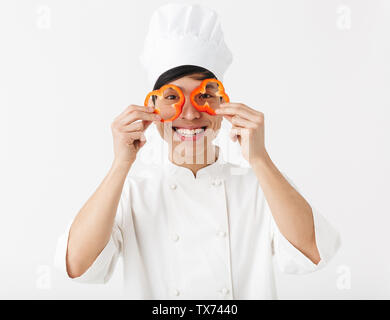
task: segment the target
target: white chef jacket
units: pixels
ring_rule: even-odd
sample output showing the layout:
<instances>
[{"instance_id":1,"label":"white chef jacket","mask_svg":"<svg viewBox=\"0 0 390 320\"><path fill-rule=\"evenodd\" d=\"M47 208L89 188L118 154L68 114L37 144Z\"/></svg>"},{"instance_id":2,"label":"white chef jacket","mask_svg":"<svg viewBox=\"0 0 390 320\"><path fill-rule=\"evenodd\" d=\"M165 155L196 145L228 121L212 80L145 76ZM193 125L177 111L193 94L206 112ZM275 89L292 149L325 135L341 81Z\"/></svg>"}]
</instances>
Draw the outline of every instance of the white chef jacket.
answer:
<instances>
[{"instance_id":1,"label":"white chef jacket","mask_svg":"<svg viewBox=\"0 0 390 320\"><path fill-rule=\"evenodd\" d=\"M274 220L254 171L225 161L219 156L218 161L199 170L195 178L192 172L169 161L159 166L151 165L146 170L130 171L124 184L110 240L95 261L86 272L72 281L91 283L105 283L110 279L119 256L123 256L123 273L125 298L132 299L276 299L273 257L282 272L292 274L305 274L321 268L333 257L340 245L339 234L312 204L316 241L321 260L317 266L290 243L280 232ZM70 223L58 241L55 260L55 265L70 279L66 271L66 253ZM282 173L289 183L299 191L291 179Z\"/></svg>"}]
</instances>

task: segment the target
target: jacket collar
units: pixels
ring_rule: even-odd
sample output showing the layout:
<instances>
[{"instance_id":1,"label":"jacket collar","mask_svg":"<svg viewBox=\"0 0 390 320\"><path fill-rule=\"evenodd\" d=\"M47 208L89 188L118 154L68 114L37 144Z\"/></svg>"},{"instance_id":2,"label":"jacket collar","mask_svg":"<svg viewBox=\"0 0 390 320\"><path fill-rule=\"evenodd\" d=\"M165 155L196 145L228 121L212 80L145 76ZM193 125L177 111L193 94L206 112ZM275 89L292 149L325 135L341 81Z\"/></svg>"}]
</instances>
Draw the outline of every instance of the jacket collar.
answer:
<instances>
[{"instance_id":1,"label":"jacket collar","mask_svg":"<svg viewBox=\"0 0 390 320\"><path fill-rule=\"evenodd\" d=\"M197 180L203 177L211 177L213 178L218 177L222 178L224 165L227 162L223 158L220 148L218 152L218 157L216 161L198 170L195 177L192 171L185 167L176 164L172 162L167 158L164 164L164 169L168 176L173 176L188 177L194 180Z\"/></svg>"}]
</instances>

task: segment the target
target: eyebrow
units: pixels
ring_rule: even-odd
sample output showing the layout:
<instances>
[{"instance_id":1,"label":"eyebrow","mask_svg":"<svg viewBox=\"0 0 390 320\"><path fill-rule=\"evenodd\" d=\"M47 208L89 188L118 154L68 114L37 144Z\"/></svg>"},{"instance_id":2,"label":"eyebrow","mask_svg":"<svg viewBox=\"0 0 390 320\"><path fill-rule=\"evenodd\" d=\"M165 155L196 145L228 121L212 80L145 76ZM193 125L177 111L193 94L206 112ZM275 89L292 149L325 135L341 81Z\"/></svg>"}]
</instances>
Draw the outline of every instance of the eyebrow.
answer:
<instances>
[{"instance_id":1,"label":"eyebrow","mask_svg":"<svg viewBox=\"0 0 390 320\"><path fill-rule=\"evenodd\" d=\"M185 91L183 90L185 89L180 86L175 85L182 91Z\"/></svg>"},{"instance_id":2,"label":"eyebrow","mask_svg":"<svg viewBox=\"0 0 390 320\"><path fill-rule=\"evenodd\" d=\"M206 85L206 88L210 88L212 89L216 87L217 88L218 88L218 84L217 84L210 83ZM183 87L176 85L183 93L186 91ZM200 86L198 86L191 91L191 92L197 88Z\"/></svg>"},{"instance_id":3,"label":"eyebrow","mask_svg":"<svg viewBox=\"0 0 390 320\"><path fill-rule=\"evenodd\" d=\"M187 90L186 91L183 87L176 85L184 94ZM192 91L191 90L191 92L192 92Z\"/></svg>"}]
</instances>

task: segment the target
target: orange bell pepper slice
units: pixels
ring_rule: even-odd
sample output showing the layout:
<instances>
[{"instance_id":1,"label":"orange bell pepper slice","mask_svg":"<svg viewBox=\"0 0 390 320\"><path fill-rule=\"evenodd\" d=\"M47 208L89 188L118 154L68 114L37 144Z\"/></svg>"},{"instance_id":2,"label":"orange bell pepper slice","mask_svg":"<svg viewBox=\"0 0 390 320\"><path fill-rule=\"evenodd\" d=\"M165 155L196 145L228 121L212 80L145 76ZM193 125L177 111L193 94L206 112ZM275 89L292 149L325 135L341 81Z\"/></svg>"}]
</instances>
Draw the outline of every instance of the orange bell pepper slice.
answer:
<instances>
[{"instance_id":1,"label":"orange bell pepper slice","mask_svg":"<svg viewBox=\"0 0 390 320\"><path fill-rule=\"evenodd\" d=\"M218 84L218 90L216 93L216 95L223 98L227 102L231 102L222 84L219 80L213 78L209 78L202 81L199 87L193 90L190 95L190 100L192 104L198 111L202 112L206 112L211 115L216 115L215 111L207 102L203 105L199 105L195 100L196 95L200 93L202 94L206 93L206 87L210 82L214 82ZM166 84L159 89L151 92L147 95L144 102L144 106L147 107L151 96L163 97L163 93L166 89L171 88L175 90L179 95L179 101L171 105L175 108L175 115L168 119L161 119L160 122L172 121L178 118L182 111L183 106L185 102L185 97L183 93L180 88L175 85L171 84ZM157 106L153 112L161 115L160 109Z\"/></svg>"},{"instance_id":2,"label":"orange bell pepper slice","mask_svg":"<svg viewBox=\"0 0 390 320\"><path fill-rule=\"evenodd\" d=\"M181 90L176 86L172 84L167 84L163 86L158 90L151 91L146 97L144 102L144 106L147 107L151 96L163 97L163 93L166 89L171 88L175 90L179 95L179 101L171 105L174 109L175 107L175 115L168 119L162 119L159 121L163 122L168 121L172 121L179 117L182 111L182 108L185 102L185 97ZM156 107L153 113L155 113L161 115L160 108Z\"/></svg>"},{"instance_id":3,"label":"orange bell pepper slice","mask_svg":"<svg viewBox=\"0 0 390 320\"><path fill-rule=\"evenodd\" d=\"M216 93L217 96L222 97L227 103L230 102L228 95L226 93L224 88L222 84L219 80L213 78L209 78L202 81L199 87L195 89L191 92L190 99L191 103L200 111L202 112L202 111L206 112L211 115L216 115L215 111L211 108L207 102L202 106L202 105L197 104L195 100L195 96L200 93L202 94L206 93L206 87L210 82L214 82L218 84L218 90Z\"/></svg>"}]
</instances>

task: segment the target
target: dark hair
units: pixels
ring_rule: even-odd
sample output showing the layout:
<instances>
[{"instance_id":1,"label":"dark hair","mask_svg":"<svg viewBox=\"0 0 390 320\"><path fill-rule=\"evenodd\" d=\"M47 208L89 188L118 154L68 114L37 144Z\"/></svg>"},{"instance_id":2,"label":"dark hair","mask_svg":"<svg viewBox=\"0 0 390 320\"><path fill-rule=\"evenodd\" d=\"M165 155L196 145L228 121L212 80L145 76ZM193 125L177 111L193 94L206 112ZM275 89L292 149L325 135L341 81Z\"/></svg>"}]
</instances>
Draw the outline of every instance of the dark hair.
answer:
<instances>
[{"instance_id":1,"label":"dark hair","mask_svg":"<svg viewBox=\"0 0 390 320\"><path fill-rule=\"evenodd\" d=\"M203 80L209 78L213 78L217 79L217 77L210 71L202 67L194 65L180 65L182 66L175 67L161 74L157 80L154 86L153 90L158 90L164 85L176 80L185 76L190 76L197 80Z\"/></svg>"}]
</instances>

